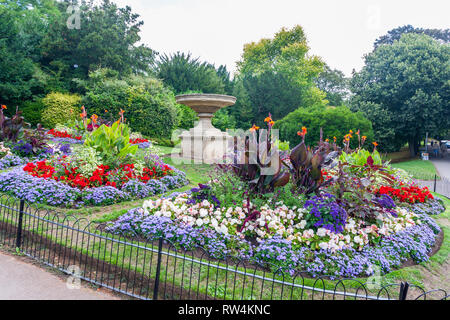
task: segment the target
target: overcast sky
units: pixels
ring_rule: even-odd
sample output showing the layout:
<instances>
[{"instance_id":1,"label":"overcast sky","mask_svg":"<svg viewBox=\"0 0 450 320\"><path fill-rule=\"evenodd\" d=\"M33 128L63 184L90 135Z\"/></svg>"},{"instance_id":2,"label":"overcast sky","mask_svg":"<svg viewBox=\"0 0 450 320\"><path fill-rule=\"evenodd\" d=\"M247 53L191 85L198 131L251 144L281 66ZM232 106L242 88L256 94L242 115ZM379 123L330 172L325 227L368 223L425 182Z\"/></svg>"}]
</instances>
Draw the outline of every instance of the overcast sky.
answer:
<instances>
[{"instance_id":1,"label":"overcast sky","mask_svg":"<svg viewBox=\"0 0 450 320\"><path fill-rule=\"evenodd\" d=\"M130 5L135 13L140 14L144 24L141 35L142 41L158 52L171 53L178 51L191 52L194 57L199 57L217 66L224 64L233 72L236 67L235 61L240 60L244 44L272 36L283 27L289 28L297 24L304 28L310 48L310 53L322 57L327 64L342 71L349 76L353 68L359 71L363 64L363 55L371 51L375 40L389 30L399 26L410 24L416 27L450 29L450 1L446 0L272 0L112 0L120 6Z\"/></svg>"}]
</instances>

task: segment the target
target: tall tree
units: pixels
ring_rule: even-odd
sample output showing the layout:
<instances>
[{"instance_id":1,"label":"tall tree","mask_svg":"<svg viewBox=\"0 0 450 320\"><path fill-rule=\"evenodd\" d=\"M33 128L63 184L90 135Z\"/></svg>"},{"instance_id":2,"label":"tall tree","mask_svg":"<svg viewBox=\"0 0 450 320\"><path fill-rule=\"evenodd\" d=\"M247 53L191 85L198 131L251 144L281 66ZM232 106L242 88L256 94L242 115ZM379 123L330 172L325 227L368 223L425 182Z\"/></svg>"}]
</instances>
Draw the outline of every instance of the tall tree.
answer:
<instances>
[{"instance_id":1,"label":"tall tree","mask_svg":"<svg viewBox=\"0 0 450 320\"><path fill-rule=\"evenodd\" d=\"M315 81L318 88L326 93L326 98L331 106L339 106L343 104L347 99L349 94L349 90L348 85L349 79L345 77L344 73L341 71L336 69L332 69L327 65L325 65L323 72L321 72Z\"/></svg>"},{"instance_id":2,"label":"tall tree","mask_svg":"<svg viewBox=\"0 0 450 320\"><path fill-rule=\"evenodd\" d=\"M216 71L215 67L207 62L202 62L197 58L192 58L190 53L187 54L178 52L172 55L162 55L156 65L156 75L166 84L172 88L176 94L184 93L190 91L198 91L204 93L216 93L220 94L225 93L225 85L224 80L226 77L226 69L219 69L220 74Z\"/></svg>"},{"instance_id":3,"label":"tall tree","mask_svg":"<svg viewBox=\"0 0 450 320\"><path fill-rule=\"evenodd\" d=\"M230 107L226 110L236 118L238 127L246 129L254 123L261 125L269 112L277 119L280 119L300 106L309 106L313 100L323 104L325 95L315 88L314 80L322 70L323 62L317 57L308 55L308 48L305 34L300 26L296 26L289 30L284 28L271 39L263 39L258 42L253 42L245 45L242 59L238 64L238 73L235 90L236 94L242 94L243 96L237 96L238 100L235 106ZM242 117L245 113L246 117Z\"/></svg>"},{"instance_id":4,"label":"tall tree","mask_svg":"<svg viewBox=\"0 0 450 320\"><path fill-rule=\"evenodd\" d=\"M61 78L61 86L67 90L74 89L70 81L74 78L87 79L89 72L99 68L109 68L117 71L124 76L134 74L146 74L150 72L156 52L143 45L137 45L140 40L139 35L143 22L139 20L139 15L133 13L130 7L121 8L108 0L103 0L100 4L96 4L92 1L81 3L80 20L80 28L68 28L67 22L73 13L66 13L68 6L72 1L57 2L61 16L55 18L49 26L46 34L41 44L42 50L42 57L40 62L45 71Z\"/></svg>"},{"instance_id":5,"label":"tall tree","mask_svg":"<svg viewBox=\"0 0 450 320\"><path fill-rule=\"evenodd\" d=\"M428 131L432 135L436 135L450 127L450 47L422 34L405 34L391 45L379 46L376 50L365 57L365 65L359 73L354 74L351 83L351 88L355 95L352 102L353 108L362 111L373 123L375 135L387 150L394 150L408 141L412 157L418 152L418 144Z\"/></svg>"},{"instance_id":6,"label":"tall tree","mask_svg":"<svg viewBox=\"0 0 450 320\"><path fill-rule=\"evenodd\" d=\"M382 36L375 41L374 46L375 49L384 44L390 45L394 43L394 41L399 40L403 34L411 33L418 34L424 34L429 36L443 43L450 43L450 29L428 29L416 28L411 25L406 25L404 26L398 27L391 30L385 35Z\"/></svg>"},{"instance_id":7,"label":"tall tree","mask_svg":"<svg viewBox=\"0 0 450 320\"><path fill-rule=\"evenodd\" d=\"M0 83L0 103L5 105L18 104L32 95L32 78L34 70L32 60L26 56L24 47L19 33L19 29L15 20L16 15L7 8L0 5Z\"/></svg>"}]
</instances>

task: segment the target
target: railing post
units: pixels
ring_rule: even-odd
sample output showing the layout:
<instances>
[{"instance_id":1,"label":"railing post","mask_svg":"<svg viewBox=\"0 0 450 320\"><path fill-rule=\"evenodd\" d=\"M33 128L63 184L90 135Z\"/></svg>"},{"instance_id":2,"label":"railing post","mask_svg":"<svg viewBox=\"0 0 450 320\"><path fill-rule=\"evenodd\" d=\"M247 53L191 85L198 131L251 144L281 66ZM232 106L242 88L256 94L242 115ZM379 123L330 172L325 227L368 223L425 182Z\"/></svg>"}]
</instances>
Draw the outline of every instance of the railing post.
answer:
<instances>
[{"instance_id":1,"label":"railing post","mask_svg":"<svg viewBox=\"0 0 450 320\"><path fill-rule=\"evenodd\" d=\"M160 274L162 255L162 251L163 239L161 236L159 239L158 251L157 264L157 266L155 278L155 283L153 296L153 300L158 300L158 294L160 278Z\"/></svg>"},{"instance_id":2,"label":"railing post","mask_svg":"<svg viewBox=\"0 0 450 320\"><path fill-rule=\"evenodd\" d=\"M436 192L437 177L436 173L435 175L434 180L434 192Z\"/></svg>"},{"instance_id":3,"label":"railing post","mask_svg":"<svg viewBox=\"0 0 450 320\"><path fill-rule=\"evenodd\" d=\"M400 286L399 300L403 301L406 300L408 292L409 287L409 283L407 282L402 282Z\"/></svg>"},{"instance_id":4,"label":"railing post","mask_svg":"<svg viewBox=\"0 0 450 320\"><path fill-rule=\"evenodd\" d=\"M20 249L22 241L22 233L23 223L24 205L25 201L24 200L20 200L19 218L18 223L16 241L16 248L18 248Z\"/></svg>"}]
</instances>

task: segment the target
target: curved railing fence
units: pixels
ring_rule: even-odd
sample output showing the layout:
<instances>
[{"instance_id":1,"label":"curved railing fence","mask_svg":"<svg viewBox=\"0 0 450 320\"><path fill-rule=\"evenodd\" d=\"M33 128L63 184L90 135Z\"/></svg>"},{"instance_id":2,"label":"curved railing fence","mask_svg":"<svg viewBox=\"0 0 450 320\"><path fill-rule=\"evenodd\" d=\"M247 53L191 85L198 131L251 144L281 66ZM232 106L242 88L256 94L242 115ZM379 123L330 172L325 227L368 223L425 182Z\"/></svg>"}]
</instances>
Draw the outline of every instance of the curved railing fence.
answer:
<instances>
[{"instance_id":1,"label":"curved railing fence","mask_svg":"<svg viewBox=\"0 0 450 320\"><path fill-rule=\"evenodd\" d=\"M127 238L105 232L104 225L92 223L87 220L40 209L25 202L6 196L0 196L0 244L17 249L24 254L44 264L55 268L65 273L92 283L138 299L267 300L331 300L340 299L363 300L448 299L448 294L443 290L434 290L426 292L423 288L405 283L392 284L386 283L369 284L363 279L346 279L332 280L328 277L311 278L308 274L300 272L292 276L270 267L256 264L250 261L233 258L219 260L211 258L206 251L201 248L191 251L182 250L162 238L154 241Z\"/></svg>"}]
</instances>

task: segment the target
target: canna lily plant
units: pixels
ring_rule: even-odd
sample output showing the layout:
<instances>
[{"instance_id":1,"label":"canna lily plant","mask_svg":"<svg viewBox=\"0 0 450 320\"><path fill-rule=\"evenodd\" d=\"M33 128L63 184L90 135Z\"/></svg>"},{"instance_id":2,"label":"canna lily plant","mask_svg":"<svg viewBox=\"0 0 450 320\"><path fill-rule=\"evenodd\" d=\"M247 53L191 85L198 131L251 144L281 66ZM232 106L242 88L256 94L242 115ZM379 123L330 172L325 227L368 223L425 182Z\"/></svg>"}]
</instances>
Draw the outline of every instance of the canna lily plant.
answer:
<instances>
[{"instance_id":1,"label":"canna lily plant","mask_svg":"<svg viewBox=\"0 0 450 320\"><path fill-rule=\"evenodd\" d=\"M130 130L125 124L116 122L111 126L102 125L94 131L86 138L85 143L86 146L92 147L100 153L104 159L111 159L120 161L124 160L127 156L136 154L139 145L132 145L130 142Z\"/></svg>"},{"instance_id":2,"label":"canna lily plant","mask_svg":"<svg viewBox=\"0 0 450 320\"><path fill-rule=\"evenodd\" d=\"M272 193L275 188L285 186L290 181L290 173L282 170L282 161L275 143L272 139L271 130L274 123L270 115L265 120L268 126L268 131L259 131L259 127L254 126L250 129L251 135L246 137L244 145L245 149L238 161L237 156L232 167L233 172L244 181L248 181L251 193L261 194Z\"/></svg>"},{"instance_id":3,"label":"canna lily plant","mask_svg":"<svg viewBox=\"0 0 450 320\"><path fill-rule=\"evenodd\" d=\"M339 150L331 151L331 147L328 141L323 141L321 129L320 140L318 147L312 149L305 144L305 137L307 133L307 128L303 127L301 132L297 134L303 138L303 141L292 150L289 157L290 164L284 163L289 169L292 176L293 192L309 195L314 193L319 194L319 189L329 183L331 181L325 181L322 172L322 167L331 165L335 158L339 155Z\"/></svg>"},{"instance_id":4,"label":"canna lily plant","mask_svg":"<svg viewBox=\"0 0 450 320\"><path fill-rule=\"evenodd\" d=\"M2 105L0 111L0 136L1 140L6 141L16 142L20 134L25 126L29 126L29 124L25 123L24 117L22 115L22 111L19 111L17 106L15 115L11 118L5 116L3 110L5 110L8 108L4 105Z\"/></svg>"}]
</instances>

